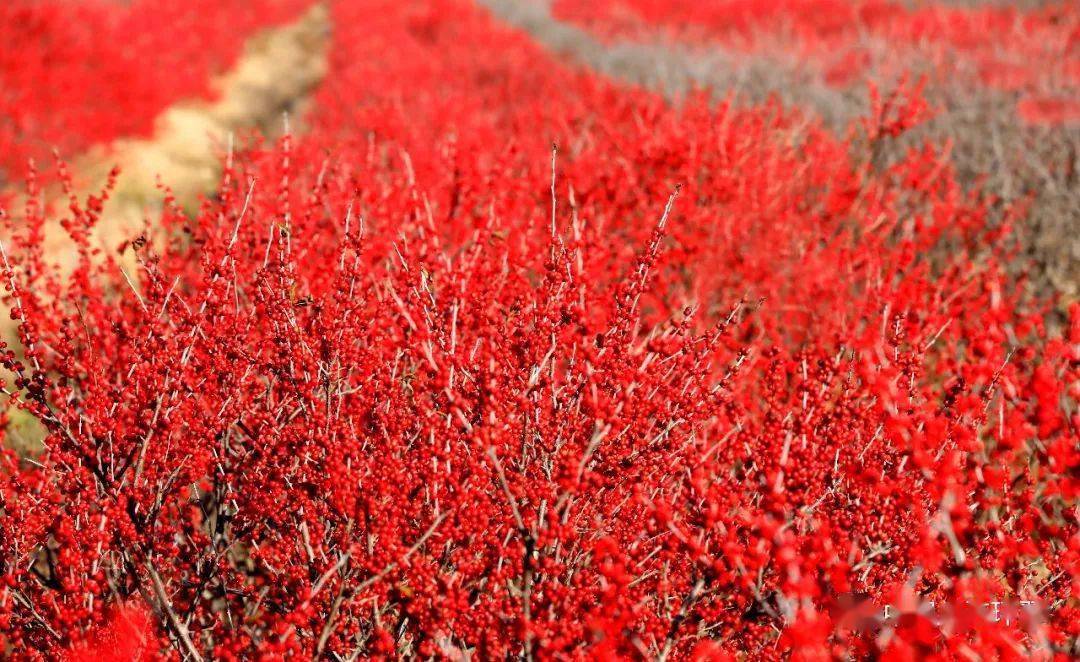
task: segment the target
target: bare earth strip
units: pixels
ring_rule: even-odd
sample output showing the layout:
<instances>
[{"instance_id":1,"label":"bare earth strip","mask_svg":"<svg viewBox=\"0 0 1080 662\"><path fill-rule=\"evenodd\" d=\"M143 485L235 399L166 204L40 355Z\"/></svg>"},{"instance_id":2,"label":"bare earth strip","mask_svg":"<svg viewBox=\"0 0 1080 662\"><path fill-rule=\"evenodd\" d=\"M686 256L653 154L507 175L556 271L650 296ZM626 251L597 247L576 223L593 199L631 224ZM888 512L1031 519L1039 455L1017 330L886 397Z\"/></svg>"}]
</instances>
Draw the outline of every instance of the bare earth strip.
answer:
<instances>
[{"instance_id":1,"label":"bare earth strip","mask_svg":"<svg viewBox=\"0 0 1080 662\"><path fill-rule=\"evenodd\" d=\"M182 208L193 209L202 195L212 192L218 184L223 156L234 136L254 131L269 137L281 132L284 115L301 118L308 103L308 95L326 74L329 21L326 7L318 3L292 24L264 31L249 39L238 62L215 82L218 93L214 102L188 101L170 107L156 118L153 136L147 139L123 139L98 147L74 159L71 167L79 193L96 193L104 184L111 168L118 165L121 173L92 238L107 250L113 250L121 240L137 236L147 218L156 218L165 197L158 183L168 186ZM46 228L45 255L65 267L71 253L68 238L56 222Z\"/></svg>"},{"instance_id":2,"label":"bare earth strip","mask_svg":"<svg viewBox=\"0 0 1080 662\"><path fill-rule=\"evenodd\" d=\"M932 106L943 109L935 118L895 146L894 156L911 145L929 139L940 145L951 144L951 158L963 183L980 186L1007 203L1032 199L1031 208L1019 233L1023 253L1015 266L1018 271L1031 271L1033 291L1060 293L1063 307L1080 295L1080 126L1035 127L1023 125L1017 118L1014 100L999 92L937 86L926 91ZM785 60L780 48L774 57L750 56L728 53L718 49L687 48L675 43L603 43L581 28L554 19L547 0L477 0L500 19L523 30L546 47L613 79L659 91L674 100L692 88L712 89L718 97L734 93L737 101L755 103L774 96L787 106L807 109L838 131L866 110L865 91L860 88L841 90L827 86L800 62ZM887 53L888 43L870 45ZM977 4L970 0L954 4Z\"/></svg>"}]
</instances>

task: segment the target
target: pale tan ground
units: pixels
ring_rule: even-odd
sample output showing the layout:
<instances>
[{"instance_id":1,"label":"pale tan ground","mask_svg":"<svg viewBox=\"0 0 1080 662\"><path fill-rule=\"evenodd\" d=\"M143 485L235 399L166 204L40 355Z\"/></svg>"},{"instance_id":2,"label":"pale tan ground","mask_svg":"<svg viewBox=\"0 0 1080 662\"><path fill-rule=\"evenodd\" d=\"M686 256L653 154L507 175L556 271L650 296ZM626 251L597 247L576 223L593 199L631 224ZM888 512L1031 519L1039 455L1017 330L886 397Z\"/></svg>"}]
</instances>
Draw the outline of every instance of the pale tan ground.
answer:
<instances>
[{"instance_id":1,"label":"pale tan ground","mask_svg":"<svg viewBox=\"0 0 1080 662\"><path fill-rule=\"evenodd\" d=\"M218 184L223 158L233 137L256 131L270 137L281 133L287 115L294 131L301 125L309 94L326 74L329 21L327 7L318 3L294 23L257 34L246 42L243 54L234 67L213 82L218 93L214 102L185 101L167 109L156 119L153 135L147 139L123 139L95 148L75 159L71 166L81 198L100 191L112 166L119 165L121 174L96 228L93 240L112 252L121 241L139 235L146 218L153 219L160 211L164 196L158 181L168 186L182 207L193 211L202 195L212 192ZM63 266L71 253L69 240L57 223L49 223L46 234L45 254Z\"/></svg>"}]
</instances>

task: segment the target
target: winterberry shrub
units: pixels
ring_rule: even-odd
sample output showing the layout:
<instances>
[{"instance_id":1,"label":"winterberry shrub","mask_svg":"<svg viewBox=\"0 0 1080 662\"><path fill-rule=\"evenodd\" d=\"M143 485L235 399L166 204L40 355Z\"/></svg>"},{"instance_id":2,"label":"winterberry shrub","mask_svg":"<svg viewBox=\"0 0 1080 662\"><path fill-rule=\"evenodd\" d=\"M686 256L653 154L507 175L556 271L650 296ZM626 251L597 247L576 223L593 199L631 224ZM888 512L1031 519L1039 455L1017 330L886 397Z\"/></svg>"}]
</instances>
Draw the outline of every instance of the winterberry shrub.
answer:
<instances>
[{"instance_id":1,"label":"winterberry shrub","mask_svg":"<svg viewBox=\"0 0 1080 662\"><path fill-rule=\"evenodd\" d=\"M52 210L39 202L33 173L25 208L7 212L2 275L21 343L2 352L10 411L37 418L47 431L38 453L4 452L0 480L0 613L3 650L24 658L120 656L200 659L396 657L594 659L1070 656L1077 644L1080 307L1060 331L1043 323L1048 303L1023 299L1001 265L1013 257L1008 233L1024 211L960 188L941 149L926 145L885 166L874 154L926 115L916 87L881 93L866 119L839 138L797 111L773 106L740 110L696 96L678 106L569 68L466 2L443 0L419 6L396 2L337 2L332 66L305 135L229 154L219 190L192 219L170 206L144 235L104 251L88 241L105 194ZM59 218L81 260L70 275L53 268L41 249L42 226ZM1022 617L998 618L983 605L1025 605Z\"/></svg>"}]
</instances>

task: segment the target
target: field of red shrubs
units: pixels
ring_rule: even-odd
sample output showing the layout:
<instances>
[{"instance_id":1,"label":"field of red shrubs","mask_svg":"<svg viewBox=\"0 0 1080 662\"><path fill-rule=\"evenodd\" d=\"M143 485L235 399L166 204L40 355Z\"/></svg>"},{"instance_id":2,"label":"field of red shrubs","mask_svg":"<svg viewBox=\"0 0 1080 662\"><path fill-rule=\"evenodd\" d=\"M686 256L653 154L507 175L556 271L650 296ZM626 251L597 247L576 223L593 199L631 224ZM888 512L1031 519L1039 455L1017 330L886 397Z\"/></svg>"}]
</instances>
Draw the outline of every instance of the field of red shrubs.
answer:
<instances>
[{"instance_id":1,"label":"field of red shrubs","mask_svg":"<svg viewBox=\"0 0 1080 662\"><path fill-rule=\"evenodd\" d=\"M686 42L752 49L765 30L813 65L845 61L845 84L861 85L867 111L838 130L804 107L736 102L722 90L698 90L676 99L605 77L469 0L329 0L329 68L298 130L221 149L222 181L193 214L167 198L142 235L98 243L93 230L107 221L109 187L86 196L65 161L89 145L145 130L170 103L207 94L203 81L235 60L241 36L290 20L309 6L303 1L200 2L14 1L0 10L0 162L5 170L2 272L13 333L2 354L7 431L0 461L0 656L15 659L860 659L1074 659L1080 651L1080 304L1061 293L1025 287L1036 261L1018 238L1038 189L1013 197L962 171L949 142L918 136L938 110L924 92L954 74L891 56L887 66L836 46L870 34L923 61L962 65L1015 102L1077 104L1080 15L1072 4L1040 9L949 8L893 2L555 2L555 15L602 36L641 40L669 30ZM49 226L65 230L73 268L42 247ZM13 421L31 417L41 426L36 444L16 443ZM1045 69L1038 53L1067 42L1070 56ZM1066 132L1076 118L1067 111L1049 119Z\"/></svg>"},{"instance_id":2,"label":"field of red shrubs","mask_svg":"<svg viewBox=\"0 0 1080 662\"><path fill-rule=\"evenodd\" d=\"M1053 0L1034 10L1024 11L1006 3L959 7L937 2L902 3L895 0L774 0L719 0L704 3L687 0L555 0L554 14L597 32L605 39L668 40L700 47L712 43L740 53L763 54L795 62L820 74L829 85L843 86L871 77L895 77L914 70L942 84L980 86L1019 94L1022 120L1034 123L1078 122L1080 116L1080 14L1073 3Z\"/></svg>"}]
</instances>

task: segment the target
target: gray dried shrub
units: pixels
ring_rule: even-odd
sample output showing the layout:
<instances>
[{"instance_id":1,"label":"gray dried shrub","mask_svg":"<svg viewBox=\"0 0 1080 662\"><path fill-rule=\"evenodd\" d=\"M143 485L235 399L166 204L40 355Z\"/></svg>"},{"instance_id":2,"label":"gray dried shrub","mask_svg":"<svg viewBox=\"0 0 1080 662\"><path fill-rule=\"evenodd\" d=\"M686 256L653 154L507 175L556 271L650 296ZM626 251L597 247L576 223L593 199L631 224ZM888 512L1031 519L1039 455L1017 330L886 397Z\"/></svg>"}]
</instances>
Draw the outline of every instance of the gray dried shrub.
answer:
<instances>
[{"instance_id":1,"label":"gray dried shrub","mask_svg":"<svg viewBox=\"0 0 1080 662\"><path fill-rule=\"evenodd\" d=\"M926 92L930 105L939 111L931 121L890 146L883 158L885 164L910 147L928 140L938 145L951 144L951 159L962 184L998 198L1001 206L1031 203L1016 236L1021 248L1012 270L1028 275L1032 293L1059 293L1064 306L1080 297L1080 186L1078 182L1080 126L1037 127L1024 125L1016 115L1016 96L961 82L971 77L962 75L947 84L929 85ZM613 79L659 91L674 100L692 89L712 89L718 98L734 93L740 103L757 103L774 96L787 106L809 109L835 130L842 130L867 110L865 90L861 84L840 90L826 85L819 73L784 54L781 43L772 57L735 55L718 48L690 48L674 43L603 43L581 28L555 20L546 1L480 0L495 16L526 31L545 46ZM953 0L952 6L1013 5L1028 9L1061 4L1044 0L1026 0L1018 4L986 0ZM887 42L869 40L862 45L883 65L896 56ZM871 78L884 90L896 82L892 77L875 71ZM914 76L931 70L929 64L908 63Z\"/></svg>"}]
</instances>

